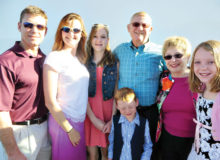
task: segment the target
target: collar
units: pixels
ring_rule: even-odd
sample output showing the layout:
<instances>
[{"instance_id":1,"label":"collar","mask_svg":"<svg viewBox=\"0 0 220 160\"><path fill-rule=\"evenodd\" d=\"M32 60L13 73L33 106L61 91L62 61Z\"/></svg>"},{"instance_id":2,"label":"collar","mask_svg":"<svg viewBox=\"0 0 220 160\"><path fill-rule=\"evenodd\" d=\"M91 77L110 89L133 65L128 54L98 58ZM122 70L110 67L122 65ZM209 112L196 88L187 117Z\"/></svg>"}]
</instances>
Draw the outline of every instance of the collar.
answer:
<instances>
[{"instance_id":1,"label":"collar","mask_svg":"<svg viewBox=\"0 0 220 160\"><path fill-rule=\"evenodd\" d=\"M10 50L14 52L16 54L22 57L28 58L32 58L34 57L32 57L25 51L23 47L20 46L20 41L16 41L14 45ZM34 58L40 58L41 57L44 55L42 51L39 49L41 48L39 48L37 57Z\"/></svg>"},{"instance_id":2,"label":"collar","mask_svg":"<svg viewBox=\"0 0 220 160\"><path fill-rule=\"evenodd\" d=\"M137 111L136 114L135 118L131 121L133 122L129 122L125 117L126 116L120 115L120 119L119 119L118 123L123 123L127 122L137 124L139 127L140 125L139 115Z\"/></svg>"}]
</instances>

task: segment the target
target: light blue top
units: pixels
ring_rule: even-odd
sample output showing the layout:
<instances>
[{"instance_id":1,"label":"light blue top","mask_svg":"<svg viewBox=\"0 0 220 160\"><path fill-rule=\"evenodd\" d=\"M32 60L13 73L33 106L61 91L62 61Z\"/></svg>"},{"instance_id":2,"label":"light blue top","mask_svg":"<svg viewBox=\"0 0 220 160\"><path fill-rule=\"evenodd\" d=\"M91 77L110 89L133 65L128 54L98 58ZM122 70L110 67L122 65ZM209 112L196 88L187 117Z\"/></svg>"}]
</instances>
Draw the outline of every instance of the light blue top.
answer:
<instances>
[{"instance_id":1,"label":"light blue top","mask_svg":"<svg viewBox=\"0 0 220 160\"><path fill-rule=\"evenodd\" d=\"M128 42L130 43L124 43L118 46L113 52L117 58L118 58L120 63L119 72L119 77L118 88L129 87L127 88L132 88L135 92L139 100L139 105L144 106L149 106L155 103L156 101L156 95L158 90L160 73L165 69L166 69L165 61L163 59L161 52L161 46L155 44L151 42L149 42L137 48L133 46L132 42Z\"/></svg>"},{"instance_id":2,"label":"light blue top","mask_svg":"<svg viewBox=\"0 0 220 160\"><path fill-rule=\"evenodd\" d=\"M119 120L118 123L121 123L122 135L123 141L123 145L120 157L120 160L132 160L131 149L131 140L133 136L135 128L135 125L140 125L139 116L139 115L137 112L136 115L133 121L131 122L130 122L122 115L121 115ZM152 151L152 144L149 131L149 125L147 120L146 119L145 130L145 135L144 133L145 138L144 140L145 142L143 148L144 148L144 152L142 153L141 160L150 160L151 155ZM112 121L112 126L111 131L109 137L109 141L110 143L108 149L108 158L111 159L113 158L113 154L114 136L114 124Z\"/></svg>"}]
</instances>

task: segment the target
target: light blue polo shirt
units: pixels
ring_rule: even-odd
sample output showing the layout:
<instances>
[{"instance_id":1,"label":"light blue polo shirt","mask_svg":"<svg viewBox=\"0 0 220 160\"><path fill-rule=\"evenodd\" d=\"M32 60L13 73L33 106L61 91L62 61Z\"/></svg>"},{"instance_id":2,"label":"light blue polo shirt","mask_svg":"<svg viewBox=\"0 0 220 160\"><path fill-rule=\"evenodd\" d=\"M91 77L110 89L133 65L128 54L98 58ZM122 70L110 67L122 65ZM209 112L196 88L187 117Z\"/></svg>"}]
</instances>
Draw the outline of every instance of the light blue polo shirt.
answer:
<instances>
[{"instance_id":1,"label":"light blue polo shirt","mask_svg":"<svg viewBox=\"0 0 220 160\"><path fill-rule=\"evenodd\" d=\"M133 46L132 42L124 43L118 46L113 52L118 59L120 63L119 72L119 77L118 88L128 87L134 90L139 100L139 105L144 106L150 106L156 102L156 97L159 85L159 80L161 72L166 68L165 62L163 59L161 52L161 46L153 43L149 42L144 45L140 46L137 48Z\"/></svg>"}]
</instances>

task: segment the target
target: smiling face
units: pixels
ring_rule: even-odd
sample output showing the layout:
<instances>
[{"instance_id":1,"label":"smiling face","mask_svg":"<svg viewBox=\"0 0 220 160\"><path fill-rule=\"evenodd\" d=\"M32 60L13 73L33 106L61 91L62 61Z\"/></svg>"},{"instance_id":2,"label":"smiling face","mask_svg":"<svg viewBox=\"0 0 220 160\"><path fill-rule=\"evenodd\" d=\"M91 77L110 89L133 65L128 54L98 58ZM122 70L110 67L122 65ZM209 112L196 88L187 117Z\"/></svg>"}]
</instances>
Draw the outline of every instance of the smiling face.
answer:
<instances>
[{"instance_id":1,"label":"smiling face","mask_svg":"<svg viewBox=\"0 0 220 160\"><path fill-rule=\"evenodd\" d=\"M70 29L70 31L68 33L63 30L62 31L62 39L64 43L64 45L63 49L71 48L75 48L77 47L79 42L81 38L81 33L82 33L81 31L77 33L75 33L74 34L73 29L77 29L82 30L81 28L82 28L80 21L76 19L72 19L74 20L70 21L68 25L62 27L69 27Z\"/></svg>"},{"instance_id":2,"label":"smiling face","mask_svg":"<svg viewBox=\"0 0 220 160\"><path fill-rule=\"evenodd\" d=\"M217 71L217 67L215 63L214 56L208 51L201 47L196 51L194 59L194 72L195 74L199 79L202 83L206 84L206 86L209 86L211 81L216 75Z\"/></svg>"},{"instance_id":3,"label":"smiling face","mask_svg":"<svg viewBox=\"0 0 220 160\"><path fill-rule=\"evenodd\" d=\"M131 20L130 24L128 24L127 28L130 35L132 39L132 41L135 47L138 47L146 43L148 40L152 30L151 19L149 15L135 15ZM136 24L140 24L141 25L136 25Z\"/></svg>"},{"instance_id":4,"label":"smiling face","mask_svg":"<svg viewBox=\"0 0 220 160\"><path fill-rule=\"evenodd\" d=\"M183 51L180 49L175 48L177 47L169 47L165 53L164 57L168 56L172 56L172 58L170 59L165 60L167 67L171 73L172 76L175 77L184 77L187 69L187 65L188 59L189 57L183 54ZM183 55L182 57L178 57L178 55Z\"/></svg>"},{"instance_id":5,"label":"smiling face","mask_svg":"<svg viewBox=\"0 0 220 160\"><path fill-rule=\"evenodd\" d=\"M103 28L98 28L96 32L92 38L91 44L93 48L94 52L94 53L99 52L105 53L104 52L109 41L108 35L105 29Z\"/></svg>"},{"instance_id":6,"label":"smiling face","mask_svg":"<svg viewBox=\"0 0 220 160\"><path fill-rule=\"evenodd\" d=\"M18 23L18 29L21 33L21 43L25 50L26 49L33 49L37 47L39 47L40 44L43 40L45 36L46 32L46 24L47 22L45 18L41 16L38 16L30 14L25 14L21 22ZM34 24L32 28L28 27L26 27L25 28L24 23L27 22ZM45 27L43 30L37 29L39 28L35 25L41 25Z\"/></svg>"}]
</instances>

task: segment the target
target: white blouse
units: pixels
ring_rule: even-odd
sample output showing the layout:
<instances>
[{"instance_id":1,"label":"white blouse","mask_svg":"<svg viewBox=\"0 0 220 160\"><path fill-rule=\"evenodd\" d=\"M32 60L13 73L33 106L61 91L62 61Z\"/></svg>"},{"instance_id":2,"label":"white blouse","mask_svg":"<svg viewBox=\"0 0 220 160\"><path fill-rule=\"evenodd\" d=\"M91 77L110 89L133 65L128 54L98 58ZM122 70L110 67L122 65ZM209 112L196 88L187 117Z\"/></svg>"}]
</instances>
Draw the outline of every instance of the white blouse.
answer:
<instances>
[{"instance_id":1,"label":"white blouse","mask_svg":"<svg viewBox=\"0 0 220 160\"><path fill-rule=\"evenodd\" d=\"M82 122L85 120L86 110L88 99L88 91L89 77L89 73L84 65L80 63L80 62L77 57L73 56L72 55L71 53L67 53L63 51L53 51L47 56L45 62L43 63L47 64L55 70L58 74L58 80L57 97L57 101L67 118L71 118L73 121L78 122Z\"/></svg>"}]
</instances>

